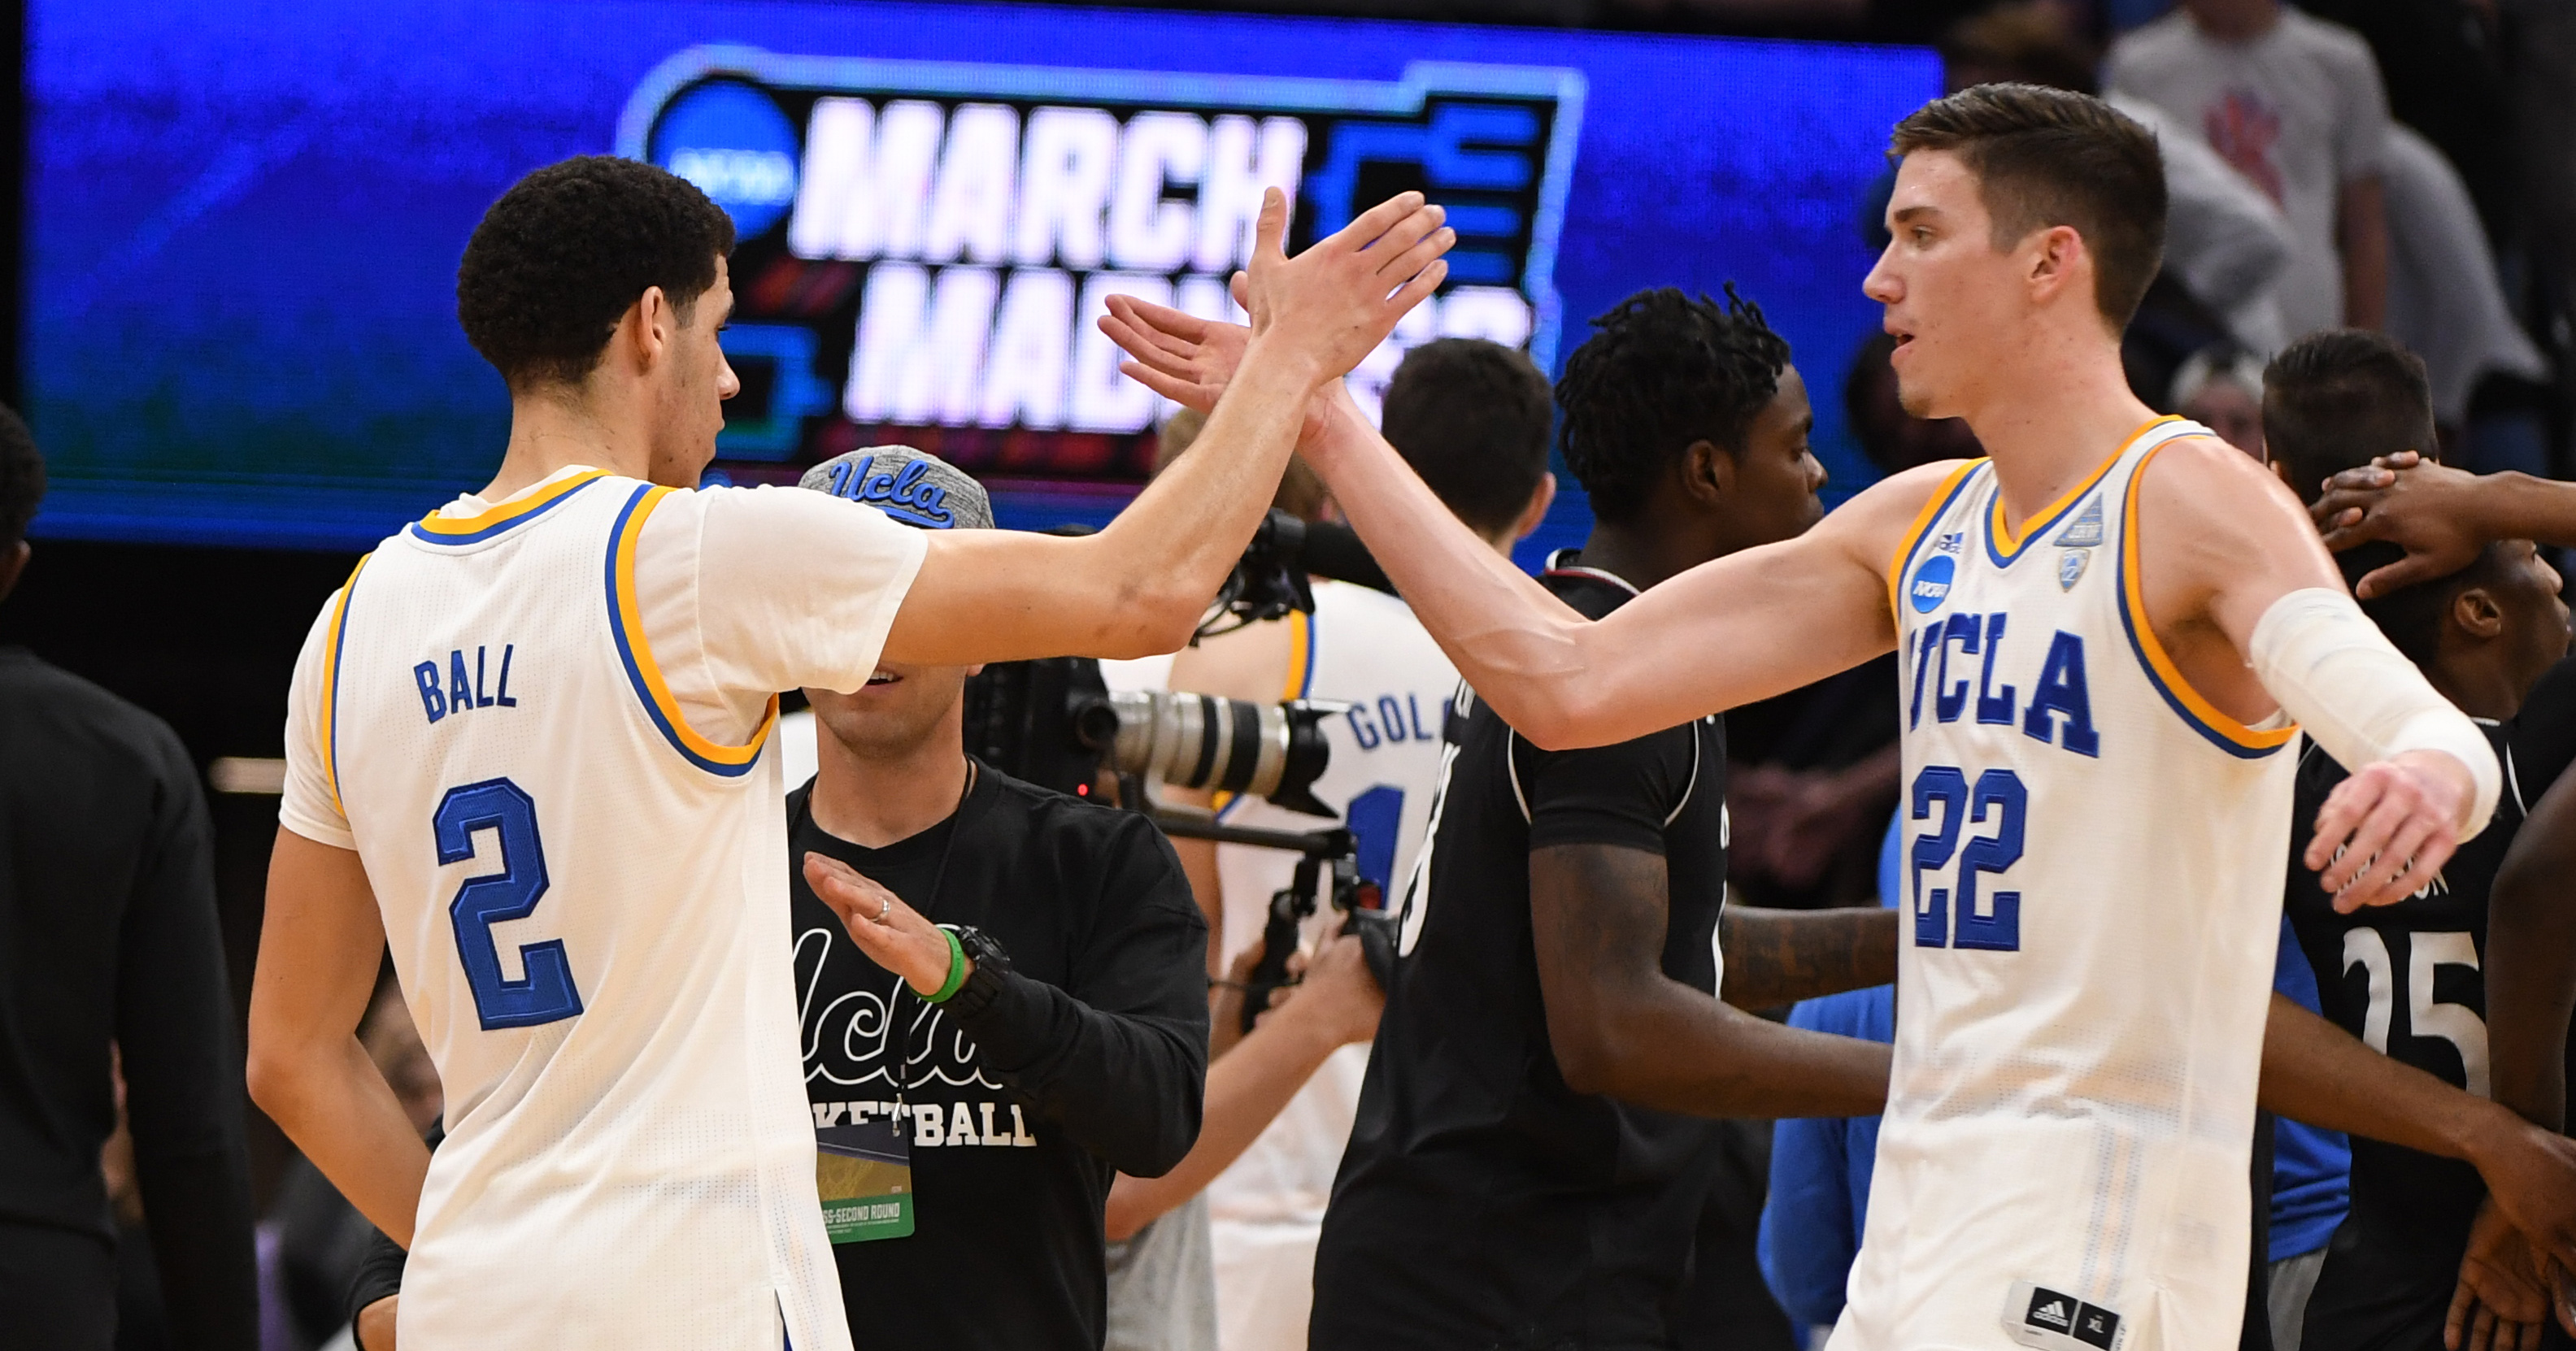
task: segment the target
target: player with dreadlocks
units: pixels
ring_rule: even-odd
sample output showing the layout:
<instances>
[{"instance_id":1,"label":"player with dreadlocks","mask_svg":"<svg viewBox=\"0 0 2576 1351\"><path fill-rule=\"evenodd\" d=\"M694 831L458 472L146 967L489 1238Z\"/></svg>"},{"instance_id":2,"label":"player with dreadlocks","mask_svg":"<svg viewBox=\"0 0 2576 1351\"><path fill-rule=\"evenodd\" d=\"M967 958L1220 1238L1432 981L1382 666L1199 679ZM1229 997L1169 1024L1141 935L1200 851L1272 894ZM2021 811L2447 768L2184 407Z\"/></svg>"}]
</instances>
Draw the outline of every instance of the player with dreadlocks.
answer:
<instances>
[{"instance_id":1,"label":"player with dreadlocks","mask_svg":"<svg viewBox=\"0 0 2576 1351\"><path fill-rule=\"evenodd\" d=\"M1888 1048L1775 1025L1741 1011L1893 979L1896 916L1884 911L1793 914L1720 908L1726 865L1723 728L1709 717L1602 748L1543 752L1464 692L1429 839L1405 888L1406 934L1316 1258L1312 1347L1669 1346L1669 1319L1720 1158L1711 1117L1874 1113L1886 1092ZM1801 533L1821 517L1808 396L1783 341L1750 302L1643 291L1598 319L1558 386L1565 464L1588 492L1596 524L1583 548L1554 557L1543 584L1589 617L1706 560Z\"/></svg>"}]
</instances>

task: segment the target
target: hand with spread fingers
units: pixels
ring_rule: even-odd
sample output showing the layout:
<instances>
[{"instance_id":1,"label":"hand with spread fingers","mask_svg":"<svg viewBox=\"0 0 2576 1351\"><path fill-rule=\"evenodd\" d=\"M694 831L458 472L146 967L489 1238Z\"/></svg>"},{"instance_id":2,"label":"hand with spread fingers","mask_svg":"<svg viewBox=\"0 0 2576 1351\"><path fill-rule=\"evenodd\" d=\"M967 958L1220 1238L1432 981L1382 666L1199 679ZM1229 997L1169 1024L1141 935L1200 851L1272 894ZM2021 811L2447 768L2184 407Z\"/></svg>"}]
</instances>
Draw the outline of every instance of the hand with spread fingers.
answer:
<instances>
[{"instance_id":1,"label":"hand with spread fingers","mask_svg":"<svg viewBox=\"0 0 2576 1351\"><path fill-rule=\"evenodd\" d=\"M819 899L840 917L853 941L871 960L902 978L916 993L928 998L949 983L952 963L951 939L940 929L889 890L836 859L809 851L803 858L803 875ZM970 958L965 974L972 974Z\"/></svg>"},{"instance_id":2,"label":"hand with spread fingers","mask_svg":"<svg viewBox=\"0 0 2576 1351\"><path fill-rule=\"evenodd\" d=\"M2541 1321L2548 1316L2547 1303L2534 1271L2534 1257L2527 1243L2491 1200L2482 1206L2471 1230L2458 1284L2444 1326L2444 1344L2448 1351L2537 1351L2541 1344Z\"/></svg>"},{"instance_id":3,"label":"hand with spread fingers","mask_svg":"<svg viewBox=\"0 0 2576 1351\"><path fill-rule=\"evenodd\" d=\"M2482 547L2499 536L2488 531L2486 518L2497 481L2429 461L2414 451L2404 451L2334 475L2310 510L2329 550L2339 552L2368 542L2386 541L2403 547L2407 557L2366 574L2355 591L2364 600L2454 572L2474 561Z\"/></svg>"}]
</instances>

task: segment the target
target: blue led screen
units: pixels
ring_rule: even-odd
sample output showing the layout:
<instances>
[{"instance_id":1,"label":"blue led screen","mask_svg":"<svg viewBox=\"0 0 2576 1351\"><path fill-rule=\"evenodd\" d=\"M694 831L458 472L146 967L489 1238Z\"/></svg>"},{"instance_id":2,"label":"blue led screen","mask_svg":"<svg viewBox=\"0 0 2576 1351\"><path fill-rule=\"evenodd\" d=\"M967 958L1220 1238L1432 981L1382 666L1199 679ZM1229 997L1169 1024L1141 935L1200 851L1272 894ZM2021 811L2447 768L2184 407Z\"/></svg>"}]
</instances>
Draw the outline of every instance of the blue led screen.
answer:
<instances>
[{"instance_id":1,"label":"blue led screen","mask_svg":"<svg viewBox=\"0 0 2576 1351\"><path fill-rule=\"evenodd\" d=\"M369 6L38 0L28 7L30 124L23 389L54 479L38 535L339 548L361 546L492 473L508 430L506 393L455 326L454 265L481 211L521 173L576 153L645 156L700 184L736 219L738 320L726 343L746 383L718 451L735 480L776 479L837 450L891 439L926 445L1007 486L1006 514L1022 525L1105 513L1144 472L1155 406L1089 330L1103 295L1122 290L1214 314L1264 183L1296 188L1299 241L1396 189L1420 186L1450 206L1463 236L1449 284L1354 379L1371 394L1410 343L1460 333L1522 344L1554 372L1594 315L1641 286L1740 287L1796 346L1836 498L1868 476L1842 428L1841 373L1878 316L1857 288L1869 262L1856 217L1891 123L1938 90L1932 54L1900 49L1341 21L975 5L380 0Z\"/></svg>"}]
</instances>

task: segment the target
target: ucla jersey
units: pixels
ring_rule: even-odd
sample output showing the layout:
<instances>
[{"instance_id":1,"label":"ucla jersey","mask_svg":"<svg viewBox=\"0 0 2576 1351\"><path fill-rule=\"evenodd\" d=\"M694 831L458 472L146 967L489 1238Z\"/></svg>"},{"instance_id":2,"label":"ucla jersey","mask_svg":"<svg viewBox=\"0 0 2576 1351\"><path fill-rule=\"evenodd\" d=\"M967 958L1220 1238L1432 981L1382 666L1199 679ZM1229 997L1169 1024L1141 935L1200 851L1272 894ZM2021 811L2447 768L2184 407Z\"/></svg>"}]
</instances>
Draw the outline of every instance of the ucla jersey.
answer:
<instances>
[{"instance_id":1,"label":"ucla jersey","mask_svg":"<svg viewBox=\"0 0 2576 1351\"><path fill-rule=\"evenodd\" d=\"M1903 658L1902 906L1908 910L1892 1075L1866 1228L1833 1351L2006 1347L2195 1351L2235 1345L2243 1315L2257 1072L2277 941L2295 762L2292 726L2247 727L2219 712L2185 682L2146 622L2140 582L2136 481L2164 443L2207 429L2171 418L2150 424L2074 491L2012 531L1991 462L1964 465L1934 493L1893 559L1889 580Z\"/></svg>"},{"instance_id":2,"label":"ucla jersey","mask_svg":"<svg viewBox=\"0 0 2576 1351\"><path fill-rule=\"evenodd\" d=\"M721 742L697 731L671 684L714 660L708 628L673 626L657 659L636 580L638 540L658 510L674 546L701 547L713 507L691 495L591 471L562 476L475 516L434 515L384 542L325 610L315 689L300 677L297 704L335 808L289 798L288 823L321 838L341 819L376 895L403 990L445 1088L447 1135L427 1175L403 1294L400 1337L407 1348L723 1348L848 1348L850 1341L814 1188L814 1139L800 1079L777 756L764 753L777 704L746 688L748 739ZM725 507L767 521L912 533L824 495L769 489ZM899 598L919 554L898 575L847 578L853 592ZM884 624L835 657L863 681ZM677 611L694 615L696 578L717 584L711 543Z\"/></svg>"}]
</instances>

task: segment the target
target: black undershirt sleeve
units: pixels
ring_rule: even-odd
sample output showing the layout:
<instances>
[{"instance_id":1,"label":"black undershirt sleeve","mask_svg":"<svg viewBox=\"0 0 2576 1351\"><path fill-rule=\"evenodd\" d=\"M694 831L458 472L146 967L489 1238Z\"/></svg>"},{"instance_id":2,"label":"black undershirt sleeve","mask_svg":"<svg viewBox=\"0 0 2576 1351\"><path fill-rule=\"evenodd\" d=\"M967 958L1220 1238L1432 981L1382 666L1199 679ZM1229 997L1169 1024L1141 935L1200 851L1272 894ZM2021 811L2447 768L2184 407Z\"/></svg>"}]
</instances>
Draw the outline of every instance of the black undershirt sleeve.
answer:
<instances>
[{"instance_id":1,"label":"black undershirt sleeve","mask_svg":"<svg viewBox=\"0 0 2576 1351\"><path fill-rule=\"evenodd\" d=\"M976 1040L985 1064L1081 1147L1121 1171L1137 1177L1158 1177L1180 1162L1194 1143L1200 1126L1208 1030L1205 979L1207 928L1169 844L1142 817L1122 817L1106 837L1084 843L1095 878L1065 877L1067 899L1087 888L1094 892L1091 929L1073 957L1070 989L1058 989L1013 972L988 1002L970 1006L963 994L951 1006L962 1028Z\"/></svg>"},{"instance_id":2,"label":"black undershirt sleeve","mask_svg":"<svg viewBox=\"0 0 2576 1351\"><path fill-rule=\"evenodd\" d=\"M1631 848L1661 856L1666 852L1664 830L1692 787L1698 750L1695 728L1688 724L1609 746L1558 752L1540 751L1515 735L1512 742L1513 767L1528 807L1530 848L1587 843Z\"/></svg>"},{"instance_id":3,"label":"black undershirt sleeve","mask_svg":"<svg viewBox=\"0 0 2576 1351\"><path fill-rule=\"evenodd\" d=\"M173 736L159 728L158 800L147 855L139 861L119 938L115 1018L139 1182L170 1325L187 1348L253 1348L259 1339L253 1223L242 1099L243 1065L226 972L212 876L211 827L192 763Z\"/></svg>"}]
</instances>

